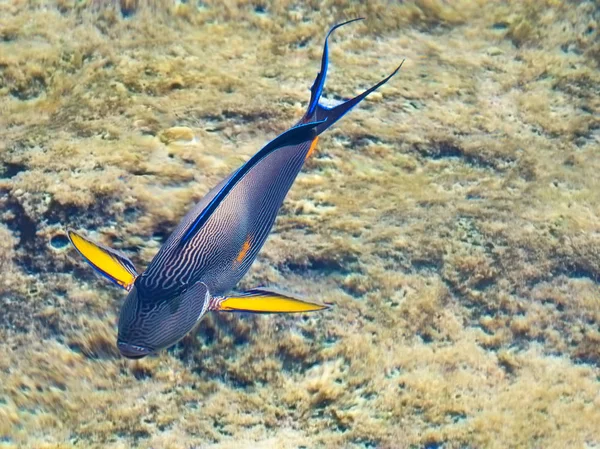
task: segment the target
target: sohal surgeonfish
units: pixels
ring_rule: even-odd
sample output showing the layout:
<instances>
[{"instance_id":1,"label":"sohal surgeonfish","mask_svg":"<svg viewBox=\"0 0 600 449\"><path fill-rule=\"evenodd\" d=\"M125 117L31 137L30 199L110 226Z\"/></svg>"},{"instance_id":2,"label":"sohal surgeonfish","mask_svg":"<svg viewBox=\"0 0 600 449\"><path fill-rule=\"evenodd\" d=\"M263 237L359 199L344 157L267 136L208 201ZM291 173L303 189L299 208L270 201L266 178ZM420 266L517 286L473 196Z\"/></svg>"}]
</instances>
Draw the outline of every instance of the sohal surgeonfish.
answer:
<instances>
[{"instance_id":1,"label":"sohal surgeonfish","mask_svg":"<svg viewBox=\"0 0 600 449\"><path fill-rule=\"evenodd\" d=\"M116 284L129 292L119 316L117 346L122 355L129 358L140 358L173 345L186 335L208 311L244 311L264 313L281 312L306 312L326 309L327 305L307 301L276 291L258 288L239 294L229 293L249 269L272 228L280 206L307 158L313 153L319 136L368 95L385 83L398 72L402 64L390 75L361 94L334 107L327 107L319 103L328 69L328 39L332 31L359 18L333 27L326 36L320 70L312 86L308 110L296 125L267 144L243 165L218 184L187 214L169 237L143 273L139 274L134 265L124 254L94 242L73 231L67 231L71 243L93 268Z\"/></svg>"}]
</instances>

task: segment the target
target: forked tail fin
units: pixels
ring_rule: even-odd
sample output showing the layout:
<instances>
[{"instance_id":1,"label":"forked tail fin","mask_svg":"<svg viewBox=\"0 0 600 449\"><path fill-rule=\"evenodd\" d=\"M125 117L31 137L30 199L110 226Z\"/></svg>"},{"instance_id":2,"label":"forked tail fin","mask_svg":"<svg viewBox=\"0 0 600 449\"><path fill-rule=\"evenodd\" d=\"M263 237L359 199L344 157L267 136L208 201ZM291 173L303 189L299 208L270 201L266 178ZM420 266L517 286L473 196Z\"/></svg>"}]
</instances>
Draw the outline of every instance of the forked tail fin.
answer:
<instances>
[{"instance_id":1,"label":"forked tail fin","mask_svg":"<svg viewBox=\"0 0 600 449\"><path fill-rule=\"evenodd\" d=\"M327 34L325 39L320 71L317 76L311 88L311 97L307 113L306 113L305 117L310 117L313 113L320 99L326 78L328 66L328 39L332 32L338 28L356 21L364 20L364 18L358 18L334 25Z\"/></svg>"},{"instance_id":2,"label":"forked tail fin","mask_svg":"<svg viewBox=\"0 0 600 449\"><path fill-rule=\"evenodd\" d=\"M333 107L328 107L321 104L320 101L326 78L329 59L328 54L328 38L334 30L344 25L363 19L358 18L333 26L327 34L325 41L321 63L321 68L311 88L311 97L308 109L305 115L299 123L305 123L319 121L324 121L315 128L317 136L322 133L336 122L371 93L380 87L388 81L399 71L405 61L403 60L400 64L392 73L381 81L357 96Z\"/></svg>"}]
</instances>

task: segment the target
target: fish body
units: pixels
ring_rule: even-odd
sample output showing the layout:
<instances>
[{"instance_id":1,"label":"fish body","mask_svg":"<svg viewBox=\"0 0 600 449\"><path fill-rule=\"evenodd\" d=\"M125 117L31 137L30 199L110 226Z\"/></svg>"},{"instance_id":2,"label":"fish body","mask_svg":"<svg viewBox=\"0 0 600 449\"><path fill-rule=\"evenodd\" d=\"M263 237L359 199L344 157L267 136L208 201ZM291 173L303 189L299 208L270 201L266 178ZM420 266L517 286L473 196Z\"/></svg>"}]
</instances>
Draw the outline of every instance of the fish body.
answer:
<instances>
[{"instance_id":1,"label":"fish body","mask_svg":"<svg viewBox=\"0 0 600 449\"><path fill-rule=\"evenodd\" d=\"M332 108L327 108L319 103L326 77L328 62L328 37L337 28L360 18L333 27L326 36L320 70L311 89L311 97L307 111L297 124L267 144L239 168L223 180L189 211L169 237L143 273L138 274L132 262L122 253L95 243L71 230L67 234L75 247L96 270L129 292L120 313L117 345L122 355L131 358L139 358L171 346L186 335L209 310L224 311L247 311L263 313L280 312L303 312L321 310L328 306L299 299L289 295L265 289L255 289L239 294L227 296L249 269L271 230L282 203L307 158L314 152L319 135L332 125L369 94L388 81L400 68L402 64L390 75L363 93Z\"/></svg>"}]
</instances>

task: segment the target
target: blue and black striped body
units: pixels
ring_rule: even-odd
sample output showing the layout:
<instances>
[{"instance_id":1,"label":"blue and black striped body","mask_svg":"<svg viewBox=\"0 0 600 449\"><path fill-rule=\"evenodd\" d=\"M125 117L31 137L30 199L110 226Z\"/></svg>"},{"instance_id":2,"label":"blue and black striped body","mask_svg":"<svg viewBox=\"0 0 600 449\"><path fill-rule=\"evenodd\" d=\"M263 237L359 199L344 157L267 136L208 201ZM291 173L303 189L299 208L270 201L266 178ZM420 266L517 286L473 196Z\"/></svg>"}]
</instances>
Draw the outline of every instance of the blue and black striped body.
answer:
<instances>
[{"instance_id":1,"label":"blue and black striped body","mask_svg":"<svg viewBox=\"0 0 600 449\"><path fill-rule=\"evenodd\" d=\"M272 228L281 205L284 199L302 167L311 144L310 139L302 144L282 147L269 155L255 165L229 194L201 228L188 240L182 244L182 239L196 218L231 176L211 190L185 217L162 247L144 274L136 280L136 286L139 290L155 293L200 281L205 282L212 295L222 295L232 289L249 269ZM247 244L247 251L239 257Z\"/></svg>"},{"instance_id":2,"label":"blue and black striped body","mask_svg":"<svg viewBox=\"0 0 600 449\"><path fill-rule=\"evenodd\" d=\"M135 281L121 311L118 342L121 352L128 357L140 357L173 344L187 333L208 309L211 297L223 295L235 287L251 266L272 228L282 203L312 149L317 137L369 94L390 79L398 70L362 94L333 108L327 108L319 104L327 70L328 58L327 37L338 25L329 32L326 39L320 71L311 89L311 98L307 113L296 125L267 144L245 164L216 186L184 217L147 268Z\"/></svg>"}]
</instances>

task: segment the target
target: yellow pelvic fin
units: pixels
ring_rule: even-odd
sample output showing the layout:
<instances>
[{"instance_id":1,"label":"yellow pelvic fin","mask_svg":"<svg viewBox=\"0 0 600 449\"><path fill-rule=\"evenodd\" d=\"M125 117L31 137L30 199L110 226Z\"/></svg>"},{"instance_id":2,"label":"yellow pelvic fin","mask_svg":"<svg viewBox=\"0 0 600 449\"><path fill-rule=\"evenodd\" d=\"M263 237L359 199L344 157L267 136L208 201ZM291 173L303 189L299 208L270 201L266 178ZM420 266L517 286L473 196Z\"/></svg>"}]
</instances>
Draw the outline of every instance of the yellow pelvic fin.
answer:
<instances>
[{"instance_id":1,"label":"yellow pelvic fin","mask_svg":"<svg viewBox=\"0 0 600 449\"><path fill-rule=\"evenodd\" d=\"M130 290L134 281L137 276L137 272L132 262L124 255L115 250L93 242L70 230L67 233L70 240L73 245L77 250L92 267L101 274L113 282L126 290Z\"/></svg>"},{"instance_id":2,"label":"yellow pelvic fin","mask_svg":"<svg viewBox=\"0 0 600 449\"><path fill-rule=\"evenodd\" d=\"M236 296L225 297L216 303L213 310L224 311L240 311L262 313L293 313L317 311L329 308L329 305L314 303L296 298L289 295L260 288L248 291Z\"/></svg>"},{"instance_id":3,"label":"yellow pelvic fin","mask_svg":"<svg viewBox=\"0 0 600 449\"><path fill-rule=\"evenodd\" d=\"M317 136L312 142L310 147L308 153L306 154L305 161L313 154L316 148L317 142L318 144L319 137Z\"/></svg>"}]
</instances>

